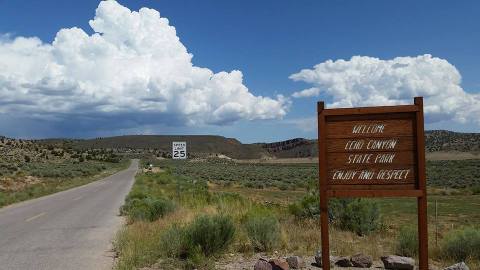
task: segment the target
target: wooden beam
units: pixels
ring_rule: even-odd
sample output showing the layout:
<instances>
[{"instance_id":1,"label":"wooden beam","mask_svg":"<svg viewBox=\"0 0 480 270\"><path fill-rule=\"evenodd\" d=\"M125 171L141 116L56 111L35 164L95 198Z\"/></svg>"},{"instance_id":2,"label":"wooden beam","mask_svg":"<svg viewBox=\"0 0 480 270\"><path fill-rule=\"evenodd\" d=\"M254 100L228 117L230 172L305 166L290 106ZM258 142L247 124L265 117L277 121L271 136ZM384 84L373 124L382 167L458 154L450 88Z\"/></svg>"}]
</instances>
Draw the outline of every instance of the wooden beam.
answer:
<instances>
[{"instance_id":1,"label":"wooden beam","mask_svg":"<svg viewBox=\"0 0 480 270\"><path fill-rule=\"evenodd\" d=\"M328 190L327 193L329 197L367 197L371 198L378 197L422 197L424 193L422 190L377 190L373 189L367 190L353 189L348 190Z\"/></svg>"},{"instance_id":2,"label":"wooden beam","mask_svg":"<svg viewBox=\"0 0 480 270\"><path fill-rule=\"evenodd\" d=\"M346 115L369 114L376 114L393 113L414 112L418 112L418 106L412 105L402 105L398 106L390 106L368 107L346 108L331 109L327 109L323 111L325 116L341 115Z\"/></svg>"},{"instance_id":3,"label":"wooden beam","mask_svg":"<svg viewBox=\"0 0 480 270\"><path fill-rule=\"evenodd\" d=\"M327 171L326 148L326 127L324 111L325 113L325 107L324 102L318 102L317 106L318 128L318 144L319 166L319 183L320 205L320 218L322 249L322 270L330 270L329 240L328 223L328 203L327 184L328 186L327 177Z\"/></svg>"},{"instance_id":4,"label":"wooden beam","mask_svg":"<svg viewBox=\"0 0 480 270\"><path fill-rule=\"evenodd\" d=\"M414 103L418 108L416 115L416 129L417 143L418 185L418 189L423 191L423 196L418 197L417 201L418 221L419 261L419 270L428 270L428 234L427 211L426 177L425 166L425 152L424 129L423 99L422 97L414 97Z\"/></svg>"}]
</instances>

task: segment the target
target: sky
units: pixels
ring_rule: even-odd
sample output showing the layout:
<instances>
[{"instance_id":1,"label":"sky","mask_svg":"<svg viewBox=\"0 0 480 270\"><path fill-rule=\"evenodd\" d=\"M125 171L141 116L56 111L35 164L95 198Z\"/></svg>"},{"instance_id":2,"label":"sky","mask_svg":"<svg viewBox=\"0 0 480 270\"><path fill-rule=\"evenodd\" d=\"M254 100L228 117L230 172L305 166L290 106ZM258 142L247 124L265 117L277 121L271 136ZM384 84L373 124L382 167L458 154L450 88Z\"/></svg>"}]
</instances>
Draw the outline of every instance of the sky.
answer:
<instances>
[{"instance_id":1,"label":"sky","mask_svg":"<svg viewBox=\"0 0 480 270\"><path fill-rule=\"evenodd\" d=\"M444 129L463 132L480 132L480 15L480 2L476 1L278 1L202 1L186 0L102 1L0 0L0 135L25 138L70 137L82 138L131 134L213 134L236 138L244 142L268 142L299 137L316 138L316 101L326 101L327 108L411 104L414 96L424 96L426 129Z\"/></svg>"}]
</instances>

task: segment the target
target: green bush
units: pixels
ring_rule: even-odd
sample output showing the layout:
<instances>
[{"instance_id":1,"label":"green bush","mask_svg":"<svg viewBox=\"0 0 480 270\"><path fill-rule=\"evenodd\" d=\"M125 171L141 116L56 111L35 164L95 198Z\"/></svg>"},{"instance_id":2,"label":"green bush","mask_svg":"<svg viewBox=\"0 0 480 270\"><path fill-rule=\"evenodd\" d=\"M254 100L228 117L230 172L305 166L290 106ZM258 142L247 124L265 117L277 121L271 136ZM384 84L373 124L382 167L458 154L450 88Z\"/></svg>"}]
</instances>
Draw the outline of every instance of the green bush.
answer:
<instances>
[{"instance_id":1,"label":"green bush","mask_svg":"<svg viewBox=\"0 0 480 270\"><path fill-rule=\"evenodd\" d=\"M360 235L364 235L379 229L381 224L380 219L380 212L378 204L373 201L365 199L331 199L329 203L328 211L329 221L342 229L352 231ZM320 214L319 203L319 196L317 192L311 192L303 197L301 200L293 204L289 205L289 212L299 219L308 218L319 218Z\"/></svg>"},{"instance_id":2,"label":"green bush","mask_svg":"<svg viewBox=\"0 0 480 270\"><path fill-rule=\"evenodd\" d=\"M203 215L198 217L190 224L186 228L185 232L187 244L187 249L192 256L196 248L198 249L206 256L210 256L226 248L232 242L235 231L235 227L231 217L220 215L211 216Z\"/></svg>"},{"instance_id":3,"label":"green bush","mask_svg":"<svg viewBox=\"0 0 480 270\"><path fill-rule=\"evenodd\" d=\"M166 230L162 235L160 240L163 253L168 257L173 258L183 258L187 256L187 245L186 240L185 229L176 224L174 224Z\"/></svg>"},{"instance_id":4,"label":"green bush","mask_svg":"<svg viewBox=\"0 0 480 270\"><path fill-rule=\"evenodd\" d=\"M140 199L140 200L144 199L148 197L147 195L142 189L138 188L133 188L129 194L127 195L126 200L127 201L135 199Z\"/></svg>"},{"instance_id":5,"label":"green bush","mask_svg":"<svg viewBox=\"0 0 480 270\"><path fill-rule=\"evenodd\" d=\"M320 214L319 203L319 195L314 193L311 193L306 195L299 201L290 205L289 206L289 212L294 215L297 219L312 218L319 218Z\"/></svg>"},{"instance_id":6,"label":"green bush","mask_svg":"<svg viewBox=\"0 0 480 270\"><path fill-rule=\"evenodd\" d=\"M172 212L175 210L175 206L174 202L168 199L162 198L158 199L155 199L150 201L150 210L151 208L150 217L150 221L152 221L156 220L161 217L162 217L168 213Z\"/></svg>"},{"instance_id":7,"label":"green bush","mask_svg":"<svg viewBox=\"0 0 480 270\"><path fill-rule=\"evenodd\" d=\"M396 246L395 251L397 255L404 256L413 257L418 255L418 235L417 228L415 227L409 226L405 226L401 228L396 240Z\"/></svg>"},{"instance_id":8,"label":"green bush","mask_svg":"<svg viewBox=\"0 0 480 270\"><path fill-rule=\"evenodd\" d=\"M340 211L339 216L338 224L341 229L348 230L354 232L359 235L365 235L370 233L379 229L381 225L380 220L380 212L378 204L374 201L366 199L355 199L349 202L345 203L344 202L343 211Z\"/></svg>"},{"instance_id":9,"label":"green bush","mask_svg":"<svg viewBox=\"0 0 480 270\"><path fill-rule=\"evenodd\" d=\"M453 259L457 261L464 261L468 259L480 259L480 229L472 227L467 227L462 229L454 231L446 235L442 243L441 248L441 252L443 256L449 258Z\"/></svg>"},{"instance_id":10,"label":"green bush","mask_svg":"<svg viewBox=\"0 0 480 270\"><path fill-rule=\"evenodd\" d=\"M472 194L475 195L480 195L480 185L476 186L475 186L471 188Z\"/></svg>"},{"instance_id":11,"label":"green bush","mask_svg":"<svg viewBox=\"0 0 480 270\"><path fill-rule=\"evenodd\" d=\"M163 198L154 198L146 197L141 199L139 198L128 199L121 209L121 213L126 215L132 220L141 220L154 221L175 210L175 204L170 200Z\"/></svg>"},{"instance_id":12,"label":"green bush","mask_svg":"<svg viewBox=\"0 0 480 270\"><path fill-rule=\"evenodd\" d=\"M234 224L231 218L223 215L217 215L211 216L203 215L198 217L191 223L182 227L176 224L174 224L163 233L160 240L162 251L166 257L183 259L195 264L199 264L202 260L223 250L229 246L233 240L235 229Z\"/></svg>"},{"instance_id":13,"label":"green bush","mask_svg":"<svg viewBox=\"0 0 480 270\"><path fill-rule=\"evenodd\" d=\"M280 227L278 219L272 214L266 211L252 211L246 215L244 223L245 229L249 238L252 243L255 250L260 251L267 251L271 250L279 243L280 239Z\"/></svg>"}]
</instances>

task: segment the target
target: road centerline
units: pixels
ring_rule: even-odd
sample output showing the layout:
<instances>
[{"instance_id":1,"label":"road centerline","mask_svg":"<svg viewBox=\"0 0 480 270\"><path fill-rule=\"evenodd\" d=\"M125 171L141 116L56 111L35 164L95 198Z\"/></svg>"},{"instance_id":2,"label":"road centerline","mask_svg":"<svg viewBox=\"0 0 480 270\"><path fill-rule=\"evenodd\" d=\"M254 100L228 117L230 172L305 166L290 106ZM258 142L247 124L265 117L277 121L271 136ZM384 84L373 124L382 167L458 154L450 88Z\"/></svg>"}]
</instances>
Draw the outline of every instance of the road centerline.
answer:
<instances>
[{"instance_id":1,"label":"road centerline","mask_svg":"<svg viewBox=\"0 0 480 270\"><path fill-rule=\"evenodd\" d=\"M46 213L47 212L43 212L39 214L29 218L25 220L25 222L29 222L34 220L40 217L45 215Z\"/></svg>"}]
</instances>

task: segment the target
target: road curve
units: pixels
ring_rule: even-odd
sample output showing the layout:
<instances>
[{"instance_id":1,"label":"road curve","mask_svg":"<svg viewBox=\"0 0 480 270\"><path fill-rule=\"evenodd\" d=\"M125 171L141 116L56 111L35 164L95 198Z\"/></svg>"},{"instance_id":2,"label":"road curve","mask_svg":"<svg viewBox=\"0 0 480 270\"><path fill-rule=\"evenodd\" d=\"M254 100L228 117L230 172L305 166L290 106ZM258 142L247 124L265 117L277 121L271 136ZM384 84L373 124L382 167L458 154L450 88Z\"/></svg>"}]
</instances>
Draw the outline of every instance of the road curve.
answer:
<instances>
[{"instance_id":1,"label":"road curve","mask_svg":"<svg viewBox=\"0 0 480 270\"><path fill-rule=\"evenodd\" d=\"M118 216L119 208L122 204L134 181L134 177L138 168L138 160L133 160L129 168L101 180L79 187L40 198L20 203L0 209L0 270L24 270L87 269L91 270L102 269L111 269L113 261L111 249L111 242L117 230L121 227L122 219Z\"/></svg>"}]
</instances>

